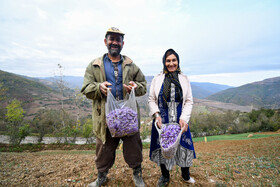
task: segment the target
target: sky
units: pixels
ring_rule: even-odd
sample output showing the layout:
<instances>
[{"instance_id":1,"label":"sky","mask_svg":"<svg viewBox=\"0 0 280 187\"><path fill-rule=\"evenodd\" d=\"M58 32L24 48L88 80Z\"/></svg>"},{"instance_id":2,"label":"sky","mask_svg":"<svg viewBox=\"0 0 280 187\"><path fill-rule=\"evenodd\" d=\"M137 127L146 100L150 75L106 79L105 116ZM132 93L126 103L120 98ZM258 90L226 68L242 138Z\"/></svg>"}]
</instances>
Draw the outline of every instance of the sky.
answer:
<instances>
[{"instance_id":1,"label":"sky","mask_svg":"<svg viewBox=\"0 0 280 187\"><path fill-rule=\"evenodd\" d=\"M193 1L187 0L94 0L0 0L0 70L32 77L45 77L57 75L59 63L63 68L62 75L83 76L87 66L91 61L107 52L104 42L105 33L109 27L116 27L125 33L123 49L121 53L130 57L140 68L144 74L152 76L157 74L163 69L162 58L167 49L172 48L180 55L180 67L183 73L187 75L191 82L209 82L234 86L238 86L272 77L280 76L280 1L276 0L197 0Z\"/></svg>"}]
</instances>

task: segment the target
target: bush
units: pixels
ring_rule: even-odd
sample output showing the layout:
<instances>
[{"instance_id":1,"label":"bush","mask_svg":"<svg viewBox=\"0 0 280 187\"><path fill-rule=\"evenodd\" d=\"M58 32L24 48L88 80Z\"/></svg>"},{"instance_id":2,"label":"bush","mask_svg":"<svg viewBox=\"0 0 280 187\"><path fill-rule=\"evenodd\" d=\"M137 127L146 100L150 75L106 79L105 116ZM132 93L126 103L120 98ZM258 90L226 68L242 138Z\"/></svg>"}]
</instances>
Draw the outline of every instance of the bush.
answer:
<instances>
[{"instance_id":1,"label":"bush","mask_svg":"<svg viewBox=\"0 0 280 187\"><path fill-rule=\"evenodd\" d=\"M7 123L8 134L10 137L10 143L12 144L19 145L24 138L30 134L29 125L25 124L26 125L22 125L25 111L23 110L21 106L21 102L15 99L6 107L7 109L6 117Z\"/></svg>"},{"instance_id":2,"label":"bush","mask_svg":"<svg viewBox=\"0 0 280 187\"><path fill-rule=\"evenodd\" d=\"M83 124L83 129L82 134L85 139L86 137L86 144L91 143L90 138L93 137L93 126L92 121L91 119L87 119L84 125Z\"/></svg>"}]
</instances>

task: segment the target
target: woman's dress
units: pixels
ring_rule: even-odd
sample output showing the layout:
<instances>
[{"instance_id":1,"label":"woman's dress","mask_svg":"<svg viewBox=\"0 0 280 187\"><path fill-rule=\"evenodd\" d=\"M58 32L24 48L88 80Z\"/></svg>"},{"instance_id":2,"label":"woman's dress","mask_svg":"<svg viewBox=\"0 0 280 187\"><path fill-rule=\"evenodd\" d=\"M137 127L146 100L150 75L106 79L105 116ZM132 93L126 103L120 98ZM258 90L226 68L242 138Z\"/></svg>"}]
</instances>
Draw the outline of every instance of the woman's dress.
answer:
<instances>
[{"instance_id":1,"label":"woman's dress","mask_svg":"<svg viewBox=\"0 0 280 187\"><path fill-rule=\"evenodd\" d=\"M182 134L178 148L176 154L173 158L169 159L164 158L161 153L161 150L159 142L159 135L154 125L155 121L154 119L153 123L151 136L150 155L150 160L157 163L159 165L164 163L168 170L171 170L173 166L177 164L178 166L183 167L190 167L192 164L192 160L196 157L192 139L189 127L187 131ZM175 98L175 84L171 83L170 99L168 102L168 107L164 107L163 100L163 84L159 94L158 100L158 104L163 124L172 123L179 123L179 119L182 111L182 105L183 101L179 102L178 103L179 99Z\"/></svg>"}]
</instances>

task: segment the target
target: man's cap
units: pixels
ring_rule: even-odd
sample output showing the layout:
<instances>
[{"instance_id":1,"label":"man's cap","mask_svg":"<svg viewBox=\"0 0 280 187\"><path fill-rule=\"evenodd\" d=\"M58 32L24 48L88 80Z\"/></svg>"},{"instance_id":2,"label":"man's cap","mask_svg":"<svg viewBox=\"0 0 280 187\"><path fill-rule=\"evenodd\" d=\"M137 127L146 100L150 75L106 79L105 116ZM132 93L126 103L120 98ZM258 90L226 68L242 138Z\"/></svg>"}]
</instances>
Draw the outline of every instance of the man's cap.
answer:
<instances>
[{"instance_id":1,"label":"man's cap","mask_svg":"<svg viewBox=\"0 0 280 187\"><path fill-rule=\"evenodd\" d=\"M106 35L110 33L114 33L122 35L123 36L124 35L126 35L117 28L115 27L111 27L107 30Z\"/></svg>"}]
</instances>

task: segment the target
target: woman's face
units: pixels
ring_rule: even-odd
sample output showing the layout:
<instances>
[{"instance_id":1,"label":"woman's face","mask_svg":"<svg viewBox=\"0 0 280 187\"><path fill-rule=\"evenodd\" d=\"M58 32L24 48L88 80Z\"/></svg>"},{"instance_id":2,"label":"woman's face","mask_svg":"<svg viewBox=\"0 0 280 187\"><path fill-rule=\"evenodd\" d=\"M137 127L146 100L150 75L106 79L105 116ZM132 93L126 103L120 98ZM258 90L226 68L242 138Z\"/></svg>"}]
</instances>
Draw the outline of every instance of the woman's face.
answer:
<instances>
[{"instance_id":1,"label":"woman's face","mask_svg":"<svg viewBox=\"0 0 280 187\"><path fill-rule=\"evenodd\" d=\"M165 64L167 68L168 71L171 72L175 72L177 70L178 66L178 62L176 56L173 54L169 55L166 59Z\"/></svg>"}]
</instances>

